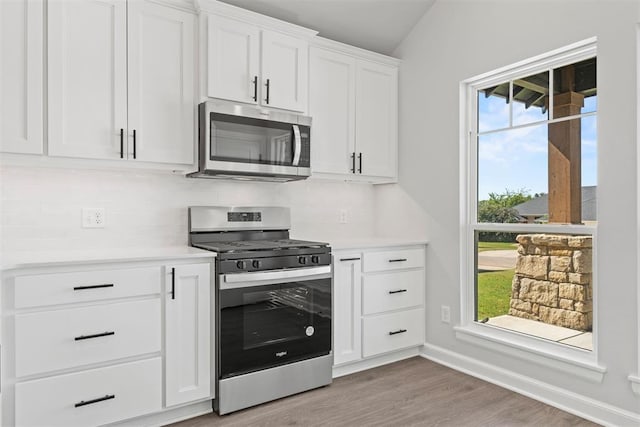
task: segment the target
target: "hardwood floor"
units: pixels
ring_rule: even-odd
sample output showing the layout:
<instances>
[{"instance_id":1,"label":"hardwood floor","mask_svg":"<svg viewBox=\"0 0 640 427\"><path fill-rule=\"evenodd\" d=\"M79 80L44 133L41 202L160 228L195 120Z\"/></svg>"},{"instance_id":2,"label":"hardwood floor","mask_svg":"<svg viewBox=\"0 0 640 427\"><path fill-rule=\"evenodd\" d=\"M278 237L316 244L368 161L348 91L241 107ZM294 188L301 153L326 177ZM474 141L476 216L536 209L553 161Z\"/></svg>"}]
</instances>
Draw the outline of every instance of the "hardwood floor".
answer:
<instances>
[{"instance_id":1,"label":"hardwood floor","mask_svg":"<svg viewBox=\"0 0 640 427\"><path fill-rule=\"evenodd\" d=\"M389 365L335 379L332 385L261 405L221 417L212 413L172 425L176 427L259 426L472 426L595 426L595 424L550 406L419 357L415 357Z\"/></svg>"}]
</instances>

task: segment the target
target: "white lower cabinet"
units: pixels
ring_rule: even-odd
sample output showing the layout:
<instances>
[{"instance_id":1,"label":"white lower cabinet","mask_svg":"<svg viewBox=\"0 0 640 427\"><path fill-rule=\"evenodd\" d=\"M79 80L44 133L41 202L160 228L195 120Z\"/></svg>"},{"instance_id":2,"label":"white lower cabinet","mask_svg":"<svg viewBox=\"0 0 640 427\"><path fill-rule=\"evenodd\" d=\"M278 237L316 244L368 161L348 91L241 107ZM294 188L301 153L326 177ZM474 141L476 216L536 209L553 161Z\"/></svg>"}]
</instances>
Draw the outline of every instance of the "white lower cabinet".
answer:
<instances>
[{"instance_id":1,"label":"white lower cabinet","mask_svg":"<svg viewBox=\"0 0 640 427\"><path fill-rule=\"evenodd\" d=\"M1 373L2 426L94 426L127 421L135 417L134 424L163 424L172 421L171 406L193 404L194 415L202 413L202 404L212 397L212 303L211 281L212 257L207 256L194 262L190 257L142 262L138 261L38 267L3 271L1 292L2 358Z\"/></svg>"},{"instance_id":2,"label":"white lower cabinet","mask_svg":"<svg viewBox=\"0 0 640 427\"><path fill-rule=\"evenodd\" d=\"M373 248L346 252L334 251L334 308L333 312L334 324L334 366L369 361L377 356L387 355L424 344L425 318L424 306L425 270L425 250L423 245L405 248Z\"/></svg>"},{"instance_id":3,"label":"white lower cabinet","mask_svg":"<svg viewBox=\"0 0 640 427\"><path fill-rule=\"evenodd\" d=\"M161 410L162 381L160 356L151 359L42 379L17 383L15 389L16 426L88 426L101 425Z\"/></svg>"},{"instance_id":4,"label":"white lower cabinet","mask_svg":"<svg viewBox=\"0 0 640 427\"><path fill-rule=\"evenodd\" d=\"M210 302L210 265L201 263L167 267L168 283L165 299L166 316L165 321L165 352L166 406L171 406L211 396L211 351L210 340L212 328Z\"/></svg>"},{"instance_id":5,"label":"white lower cabinet","mask_svg":"<svg viewBox=\"0 0 640 427\"><path fill-rule=\"evenodd\" d=\"M358 360L362 357L361 320L361 254L340 253L334 255L333 271L334 277L333 299L334 303L333 314L333 323L334 327L333 344L334 364L340 364Z\"/></svg>"}]
</instances>

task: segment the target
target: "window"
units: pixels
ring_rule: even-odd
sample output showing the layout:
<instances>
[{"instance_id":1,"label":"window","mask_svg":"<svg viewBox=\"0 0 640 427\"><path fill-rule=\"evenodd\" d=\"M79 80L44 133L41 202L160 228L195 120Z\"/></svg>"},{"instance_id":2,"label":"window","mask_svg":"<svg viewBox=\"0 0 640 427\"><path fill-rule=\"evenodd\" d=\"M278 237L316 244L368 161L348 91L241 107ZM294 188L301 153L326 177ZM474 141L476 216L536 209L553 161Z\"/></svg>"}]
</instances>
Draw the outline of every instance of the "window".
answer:
<instances>
[{"instance_id":1,"label":"window","mask_svg":"<svg viewBox=\"0 0 640 427\"><path fill-rule=\"evenodd\" d=\"M466 203L463 214L466 231L463 245L464 285L466 323L482 324L586 350L592 350L594 284L593 265L597 224L597 145L596 130L597 98L595 41L551 53L465 82L466 110L465 124L468 137L462 150L467 160L465 187Z\"/></svg>"}]
</instances>

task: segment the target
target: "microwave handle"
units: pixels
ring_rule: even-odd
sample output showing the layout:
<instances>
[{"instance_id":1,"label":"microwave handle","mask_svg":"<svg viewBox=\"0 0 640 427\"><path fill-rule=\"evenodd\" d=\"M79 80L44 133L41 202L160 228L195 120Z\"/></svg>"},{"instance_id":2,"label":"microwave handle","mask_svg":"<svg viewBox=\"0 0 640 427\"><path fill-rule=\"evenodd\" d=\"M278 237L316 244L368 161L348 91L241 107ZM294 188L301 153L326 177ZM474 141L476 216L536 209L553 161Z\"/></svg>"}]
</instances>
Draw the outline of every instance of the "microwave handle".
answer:
<instances>
[{"instance_id":1,"label":"microwave handle","mask_svg":"<svg viewBox=\"0 0 640 427\"><path fill-rule=\"evenodd\" d=\"M294 166L298 166L300 160L301 148L302 148L300 131L298 125L292 125L294 134L294 147L293 160L292 165Z\"/></svg>"}]
</instances>

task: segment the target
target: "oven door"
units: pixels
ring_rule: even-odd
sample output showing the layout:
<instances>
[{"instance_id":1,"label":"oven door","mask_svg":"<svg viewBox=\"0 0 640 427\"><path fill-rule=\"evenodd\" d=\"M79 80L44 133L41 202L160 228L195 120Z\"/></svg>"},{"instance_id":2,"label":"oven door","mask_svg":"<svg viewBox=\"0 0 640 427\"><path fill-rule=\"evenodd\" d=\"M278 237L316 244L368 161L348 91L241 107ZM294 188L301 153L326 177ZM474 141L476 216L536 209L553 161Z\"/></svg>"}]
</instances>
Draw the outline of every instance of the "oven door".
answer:
<instances>
[{"instance_id":1,"label":"oven door","mask_svg":"<svg viewBox=\"0 0 640 427\"><path fill-rule=\"evenodd\" d=\"M218 361L219 365L218 376L222 379L298 361L329 354L331 350L331 273L330 266L248 273L223 274L218 276Z\"/></svg>"}]
</instances>

